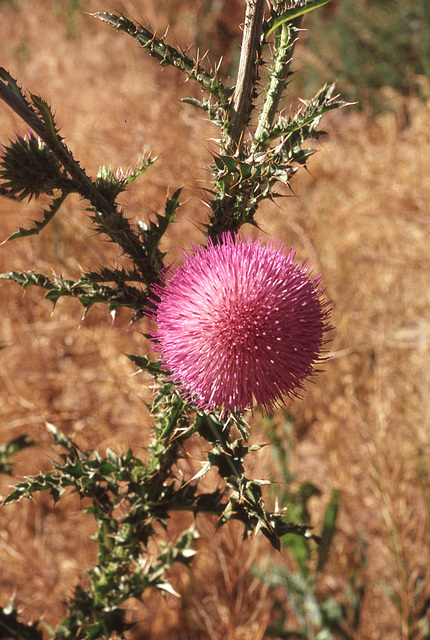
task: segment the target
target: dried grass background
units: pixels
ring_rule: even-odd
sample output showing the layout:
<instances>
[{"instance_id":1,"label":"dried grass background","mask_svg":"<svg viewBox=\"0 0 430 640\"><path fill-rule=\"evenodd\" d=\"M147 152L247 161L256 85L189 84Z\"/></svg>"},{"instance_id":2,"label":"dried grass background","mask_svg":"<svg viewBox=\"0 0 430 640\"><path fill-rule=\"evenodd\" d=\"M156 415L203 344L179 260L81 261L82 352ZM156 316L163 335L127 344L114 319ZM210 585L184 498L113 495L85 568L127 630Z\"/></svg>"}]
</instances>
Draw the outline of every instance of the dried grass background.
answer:
<instances>
[{"instance_id":1,"label":"dried grass background","mask_svg":"<svg viewBox=\"0 0 430 640\"><path fill-rule=\"evenodd\" d=\"M430 104L386 96L398 109L370 120L352 109L327 116L324 127L331 133L309 165L294 181L294 195L262 209L257 218L264 233L274 234L314 261L317 273L322 271L333 306L334 333L331 359L304 398L288 407L296 419L293 467L299 481L310 480L322 489L324 495L312 502L312 520L317 528L332 488L342 490L339 525L321 591L336 595L355 567L366 590L358 640L418 640L429 637L417 624L430 593L429 570L430 464L429 401L430 265L429 261L430 153ZM217 132L179 98L196 90L172 69L161 70L132 40L85 15L77 16L72 38L66 38L67 2L16 0L0 4L0 62L23 86L47 99L53 106L67 144L92 176L100 164L127 167L149 150L159 161L121 198L129 216L145 220L163 208L166 196L184 183L186 201L165 244L174 260L180 247L200 239L199 225L205 216L200 189L207 179L210 140ZM150 420L145 403L151 399L150 380L137 375L124 353L147 353L142 324L131 327L125 310L113 322L105 308L93 309L84 320L78 302L61 299L54 313L39 291L24 292L12 283L0 283L0 343L8 346L0 352L0 399L1 443L25 432L41 444L16 456L15 478L50 468L50 457L56 456L43 424L49 420L87 448L143 451L150 435ZM191 572L177 570L173 580L183 600L148 593L131 614L138 623L131 636L136 639L200 639L259 640L271 616L272 595L249 571L271 554L278 563L289 563L285 555L275 554L262 537L242 543L240 526L231 526L216 534L213 520L199 518L200 550ZM95 559L92 518L82 513L77 496L70 495L55 506L44 496L2 509L0 536L0 604L4 607L13 593L25 619L39 617L54 625L64 613L63 600ZM82 200L68 201L49 228L34 239L15 241L0 247L0 271L31 269L76 277L80 270L118 260L114 248L93 233ZM223 48L219 33L236 38L244 4L234 1L229 16L202 13L205 3L164 2L89 0L83 3L85 11L118 10L163 32L168 21L174 21L170 37L184 46L200 38L205 27L215 46ZM0 204L0 239L39 215L39 203L25 207L4 199ZM4 106L0 106L0 135L2 144L27 128ZM266 450L252 461L255 477L269 477L271 453ZM203 456L197 442L183 465L194 465ZM366 567L359 568L358 549L365 543ZM169 534L174 536L187 518L172 521ZM4 496L12 479L0 477L0 491ZM265 442L264 433L253 433L254 441Z\"/></svg>"}]
</instances>

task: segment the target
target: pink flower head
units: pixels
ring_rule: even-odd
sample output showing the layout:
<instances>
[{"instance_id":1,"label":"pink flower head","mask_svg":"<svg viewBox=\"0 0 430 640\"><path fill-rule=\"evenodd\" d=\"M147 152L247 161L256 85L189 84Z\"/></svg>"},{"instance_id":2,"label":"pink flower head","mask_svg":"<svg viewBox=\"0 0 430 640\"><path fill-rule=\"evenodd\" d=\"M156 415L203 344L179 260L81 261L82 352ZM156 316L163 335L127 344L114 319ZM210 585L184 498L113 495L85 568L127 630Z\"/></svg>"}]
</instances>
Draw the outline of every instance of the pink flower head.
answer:
<instances>
[{"instance_id":1,"label":"pink flower head","mask_svg":"<svg viewBox=\"0 0 430 640\"><path fill-rule=\"evenodd\" d=\"M303 381L314 372L314 365L323 359L321 354L325 341L325 332L331 328L328 324L328 303L322 299L321 278L309 279L310 263L294 263L294 250L286 251L285 245L272 238L265 246L251 238L246 241L239 235L224 233L216 245L209 239L207 248L193 247L193 253L182 251L183 266L166 270L164 286L154 286L156 311L151 315L158 327L153 336L164 367L189 401L195 402L197 407L212 410L220 406L225 412L240 411L255 404L268 410L279 404L283 396L297 396L303 388Z\"/></svg>"}]
</instances>

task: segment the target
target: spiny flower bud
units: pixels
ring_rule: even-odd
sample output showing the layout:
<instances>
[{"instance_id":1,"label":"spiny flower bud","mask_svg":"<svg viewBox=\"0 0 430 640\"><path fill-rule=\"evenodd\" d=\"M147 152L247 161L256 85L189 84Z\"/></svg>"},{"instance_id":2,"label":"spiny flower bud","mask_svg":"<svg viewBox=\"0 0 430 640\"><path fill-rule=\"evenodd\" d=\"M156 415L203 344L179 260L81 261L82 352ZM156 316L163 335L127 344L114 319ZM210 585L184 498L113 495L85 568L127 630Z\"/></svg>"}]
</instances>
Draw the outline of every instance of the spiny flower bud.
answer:
<instances>
[{"instance_id":1,"label":"spiny flower bud","mask_svg":"<svg viewBox=\"0 0 430 640\"><path fill-rule=\"evenodd\" d=\"M322 297L321 277L310 280L310 263L294 263L294 252L272 238L265 246L251 238L246 241L240 236L225 233L216 245L209 239L207 248L193 247L193 252L182 251L183 266L166 270L164 283L153 287L155 310L151 316L158 326L152 337L164 368L188 400L195 402L197 407L209 410L219 407L227 413L241 411L255 404L269 411L281 403L284 396L298 396L303 388L303 381L315 372L315 365L324 359L321 354L326 341L325 334L331 328L328 323L329 305Z\"/></svg>"},{"instance_id":2,"label":"spiny flower bud","mask_svg":"<svg viewBox=\"0 0 430 640\"><path fill-rule=\"evenodd\" d=\"M30 132L27 138L19 136L8 147L4 147L4 154L0 160L0 179L4 180L1 185L5 191L5 194L21 200L27 197L38 197L42 193L52 193L53 189L64 187L66 182L58 162L48 147Z\"/></svg>"}]
</instances>

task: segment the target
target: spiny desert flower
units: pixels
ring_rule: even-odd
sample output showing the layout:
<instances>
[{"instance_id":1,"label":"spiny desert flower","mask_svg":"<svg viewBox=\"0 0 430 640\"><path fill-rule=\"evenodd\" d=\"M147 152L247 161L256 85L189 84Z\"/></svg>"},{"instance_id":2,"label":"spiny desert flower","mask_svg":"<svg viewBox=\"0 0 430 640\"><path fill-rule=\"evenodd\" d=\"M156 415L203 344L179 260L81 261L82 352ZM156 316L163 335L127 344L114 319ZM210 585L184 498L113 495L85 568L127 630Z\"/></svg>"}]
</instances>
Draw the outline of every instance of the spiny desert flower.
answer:
<instances>
[{"instance_id":1,"label":"spiny desert flower","mask_svg":"<svg viewBox=\"0 0 430 640\"><path fill-rule=\"evenodd\" d=\"M273 238L264 246L261 241L225 233L216 244L209 240L206 248L194 247L192 252L182 251L183 265L166 270L164 285L153 287L155 310L152 316L158 326L153 337L164 368L183 392L184 397L195 402L197 407L210 410L220 407L226 412L243 410L255 404L268 410L279 404L284 396L299 396L305 379L315 372L315 365L321 360L328 326L329 305L323 298L321 277L311 280L310 263L294 263L295 252Z\"/></svg>"}]
</instances>

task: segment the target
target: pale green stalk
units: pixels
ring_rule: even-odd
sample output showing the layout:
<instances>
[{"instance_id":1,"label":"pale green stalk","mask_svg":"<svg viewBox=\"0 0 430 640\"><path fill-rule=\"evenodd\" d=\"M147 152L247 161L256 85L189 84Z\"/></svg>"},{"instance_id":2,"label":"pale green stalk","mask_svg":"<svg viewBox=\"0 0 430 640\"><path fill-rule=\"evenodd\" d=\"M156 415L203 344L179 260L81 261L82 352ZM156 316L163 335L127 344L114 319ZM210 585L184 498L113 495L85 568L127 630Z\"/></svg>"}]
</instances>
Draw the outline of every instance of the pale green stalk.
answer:
<instances>
[{"instance_id":1,"label":"pale green stalk","mask_svg":"<svg viewBox=\"0 0 430 640\"><path fill-rule=\"evenodd\" d=\"M275 57L273 70L271 74L270 81L266 94L255 134L254 151L263 144L269 133L278 109L279 103L285 88L287 82L290 63L292 57L295 41L291 41L291 30L294 28L299 29L302 18L301 16L291 23L282 23L281 28L281 32L275 44Z\"/></svg>"}]
</instances>

